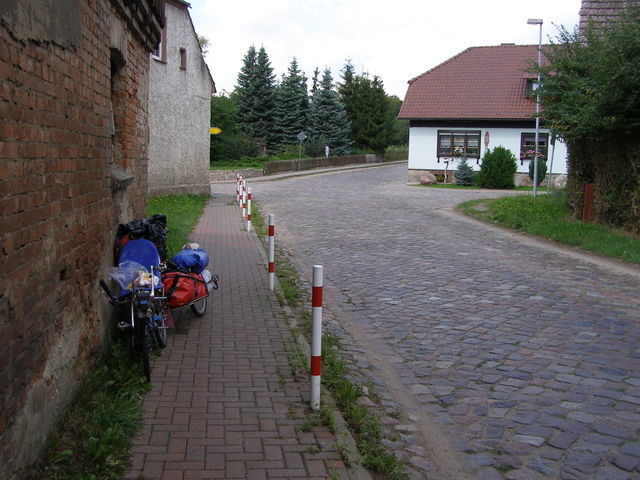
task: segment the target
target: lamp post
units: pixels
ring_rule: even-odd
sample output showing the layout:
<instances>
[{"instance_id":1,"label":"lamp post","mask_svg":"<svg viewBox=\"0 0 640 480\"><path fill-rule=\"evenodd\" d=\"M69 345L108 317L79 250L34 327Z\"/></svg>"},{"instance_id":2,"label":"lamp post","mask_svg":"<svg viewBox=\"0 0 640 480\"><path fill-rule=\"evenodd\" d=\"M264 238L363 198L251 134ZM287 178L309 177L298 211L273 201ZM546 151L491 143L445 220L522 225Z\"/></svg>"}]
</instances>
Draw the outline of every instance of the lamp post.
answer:
<instances>
[{"instance_id":1,"label":"lamp post","mask_svg":"<svg viewBox=\"0 0 640 480\"><path fill-rule=\"evenodd\" d=\"M542 52L541 48L542 38L542 29L543 19L528 19L526 24L533 25L539 25L538 59L538 68L536 94L536 120L534 160L533 196L537 197L538 171L538 157L539 141L540 119L540 92L541 78L539 69L541 64L541 60ZM550 171L548 175L552 175Z\"/></svg>"}]
</instances>

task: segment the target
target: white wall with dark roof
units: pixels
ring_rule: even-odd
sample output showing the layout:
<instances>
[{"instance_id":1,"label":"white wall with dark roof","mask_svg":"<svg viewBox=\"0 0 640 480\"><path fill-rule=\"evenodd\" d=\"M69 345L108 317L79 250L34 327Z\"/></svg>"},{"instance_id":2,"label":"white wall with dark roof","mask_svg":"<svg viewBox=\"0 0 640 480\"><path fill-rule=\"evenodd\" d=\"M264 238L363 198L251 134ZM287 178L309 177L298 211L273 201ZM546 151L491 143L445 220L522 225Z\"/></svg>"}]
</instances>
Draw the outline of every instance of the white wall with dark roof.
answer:
<instances>
[{"instance_id":1,"label":"white wall with dark roof","mask_svg":"<svg viewBox=\"0 0 640 480\"><path fill-rule=\"evenodd\" d=\"M489 131L489 150L501 145L510 150L519 159L521 137L521 133L535 133L535 129L525 128L483 128L473 127L469 128L431 127L410 127L408 167L409 170L422 170L437 171L445 169L444 158L438 159L437 148L438 130L462 130L467 131L471 130L480 131L481 147L481 158L487 149L484 144L485 133ZM567 149L565 144L558 140L556 142L553 163L553 174L567 174ZM518 159L517 164L517 172L527 174L529 169L529 159L522 162ZM480 162L476 163L475 159L469 159L468 162L476 171L480 170ZM448 170L457 170L457 160L448 164ZM540 133L549 133L549 129L540 129ZM549 157L553 148L549 144Z\"/></svg>"}]
</instances>

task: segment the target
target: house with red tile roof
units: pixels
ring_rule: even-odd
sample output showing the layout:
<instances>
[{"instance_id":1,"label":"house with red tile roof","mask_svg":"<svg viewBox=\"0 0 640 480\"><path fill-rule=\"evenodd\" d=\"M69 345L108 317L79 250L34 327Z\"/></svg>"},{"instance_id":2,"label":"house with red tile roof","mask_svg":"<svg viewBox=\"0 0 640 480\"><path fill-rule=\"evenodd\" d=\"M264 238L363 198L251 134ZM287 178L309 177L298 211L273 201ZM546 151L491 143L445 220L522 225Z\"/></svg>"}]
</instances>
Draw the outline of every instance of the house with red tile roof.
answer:
<instances>
[{"instance_id":1,"label":"house with red tile roof","mask_svg":"<svg viewBox=\"0 0 640 480\"><path fill-rule=\"evenodd\" d=\"M535 150L535 116L536 108L535 85L536 75L531 71L537 60L537 45L524 45L504 44L499 46L471 47L432 69L411 80L398 118L410 120L409 159L409 183L415 183L427 171L437 175L446 173L449 178L464 155L475 170L479 170L482 157L487 150L502 146L512 151L518 160L517 184L527 183L531 152ZM553 178L566 176L567 148L560 140L554 141L549 129L540 128L538 152L547 159L548 167L553 156Z\"/></svg>"}]
</instances>

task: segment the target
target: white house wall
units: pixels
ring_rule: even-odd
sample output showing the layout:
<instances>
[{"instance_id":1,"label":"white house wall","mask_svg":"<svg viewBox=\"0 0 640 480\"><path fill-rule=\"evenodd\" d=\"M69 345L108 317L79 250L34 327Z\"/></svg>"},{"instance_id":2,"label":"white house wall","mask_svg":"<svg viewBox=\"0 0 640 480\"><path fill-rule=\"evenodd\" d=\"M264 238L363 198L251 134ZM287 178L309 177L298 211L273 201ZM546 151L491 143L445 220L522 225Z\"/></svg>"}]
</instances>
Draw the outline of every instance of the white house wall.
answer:
<instances>
[{"instance_id":1,"label":"white house wall","mask_svg":"<svg viewBox=\"0 0 640 480\"><path fill-rule=\"evenodd\" d=\"M409 138L409 152L408 167L410 171L416 170L440 171L445 169L446 165L441 158L438 163L437 150L437 130L458 131L480 130L481 159L487 149L484 144L485 133L489 131L489 143L488 148L492 149L498 146L502 146L510 150L518 159L517 163L518 173L528 174L529 161L520 162L519 158L521 133L535 133L535 129L505 128L482 128L472 127L468 128L430 127L411 127ZM555 151L553 161L553 174L567 174L567 150L565 144L557 140L555 146ZM480 169L480 165L476 163L475 159L468 159L468 162L476 171ZM448 170L455 170L457 166L457 160L449 164ZM549 156L550 158L553 147L549 144ZM549 133L548 129L541 129L540 133Z\"/></svg>"},{"instance_id":2,"label":"white house wall","mask_svg":"<svg viewBox=\"0 0 640 480\"><path fill-rule=\"evenodd\" d=\"M210 191L209 179L210 108L212 85L209 73L201 54L200 48L187 10L166 2L166 61L151 57L149 104L149 192L153 194L184 193L206 193ZM181 68L181 48L186 49L186 69Z\"/></svg>"}]
</instances>

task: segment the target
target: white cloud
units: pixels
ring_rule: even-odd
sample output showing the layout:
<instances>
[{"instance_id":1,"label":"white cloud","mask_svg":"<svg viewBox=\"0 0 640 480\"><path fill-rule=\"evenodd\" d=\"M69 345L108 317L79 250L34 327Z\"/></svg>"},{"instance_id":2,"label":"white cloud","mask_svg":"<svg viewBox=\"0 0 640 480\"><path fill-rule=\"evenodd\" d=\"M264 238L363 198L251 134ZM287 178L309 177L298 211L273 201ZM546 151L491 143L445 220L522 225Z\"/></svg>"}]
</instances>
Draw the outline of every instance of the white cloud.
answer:
<instances>
[{"instance_id":1,"label":"white cloud","mask_svg":"<svg viewBox=\"0 0 640 480\"><path fill-rule=\"evenodd\" d=\"M250 45L265 47L278 78L284 74L294 55L309 78L315 68L331 67L334 79L338 79L346 59L350 58L358 72L363 70L381 77L388 93L404 98L407 81L471 46L494 45L502 43L538 44L538 28L525 24L528 18L544 18L543 42L557 34L553 23L572 29L578 22L580 0L538 0L534 3L522 0L458 0L454 2L423 0L288 0L219 2L215 0L192 0L190 12L197 32L209 38L211 43L207 61L219 91L232 91L245 54Z\"/></svg>"}]
</instances>

